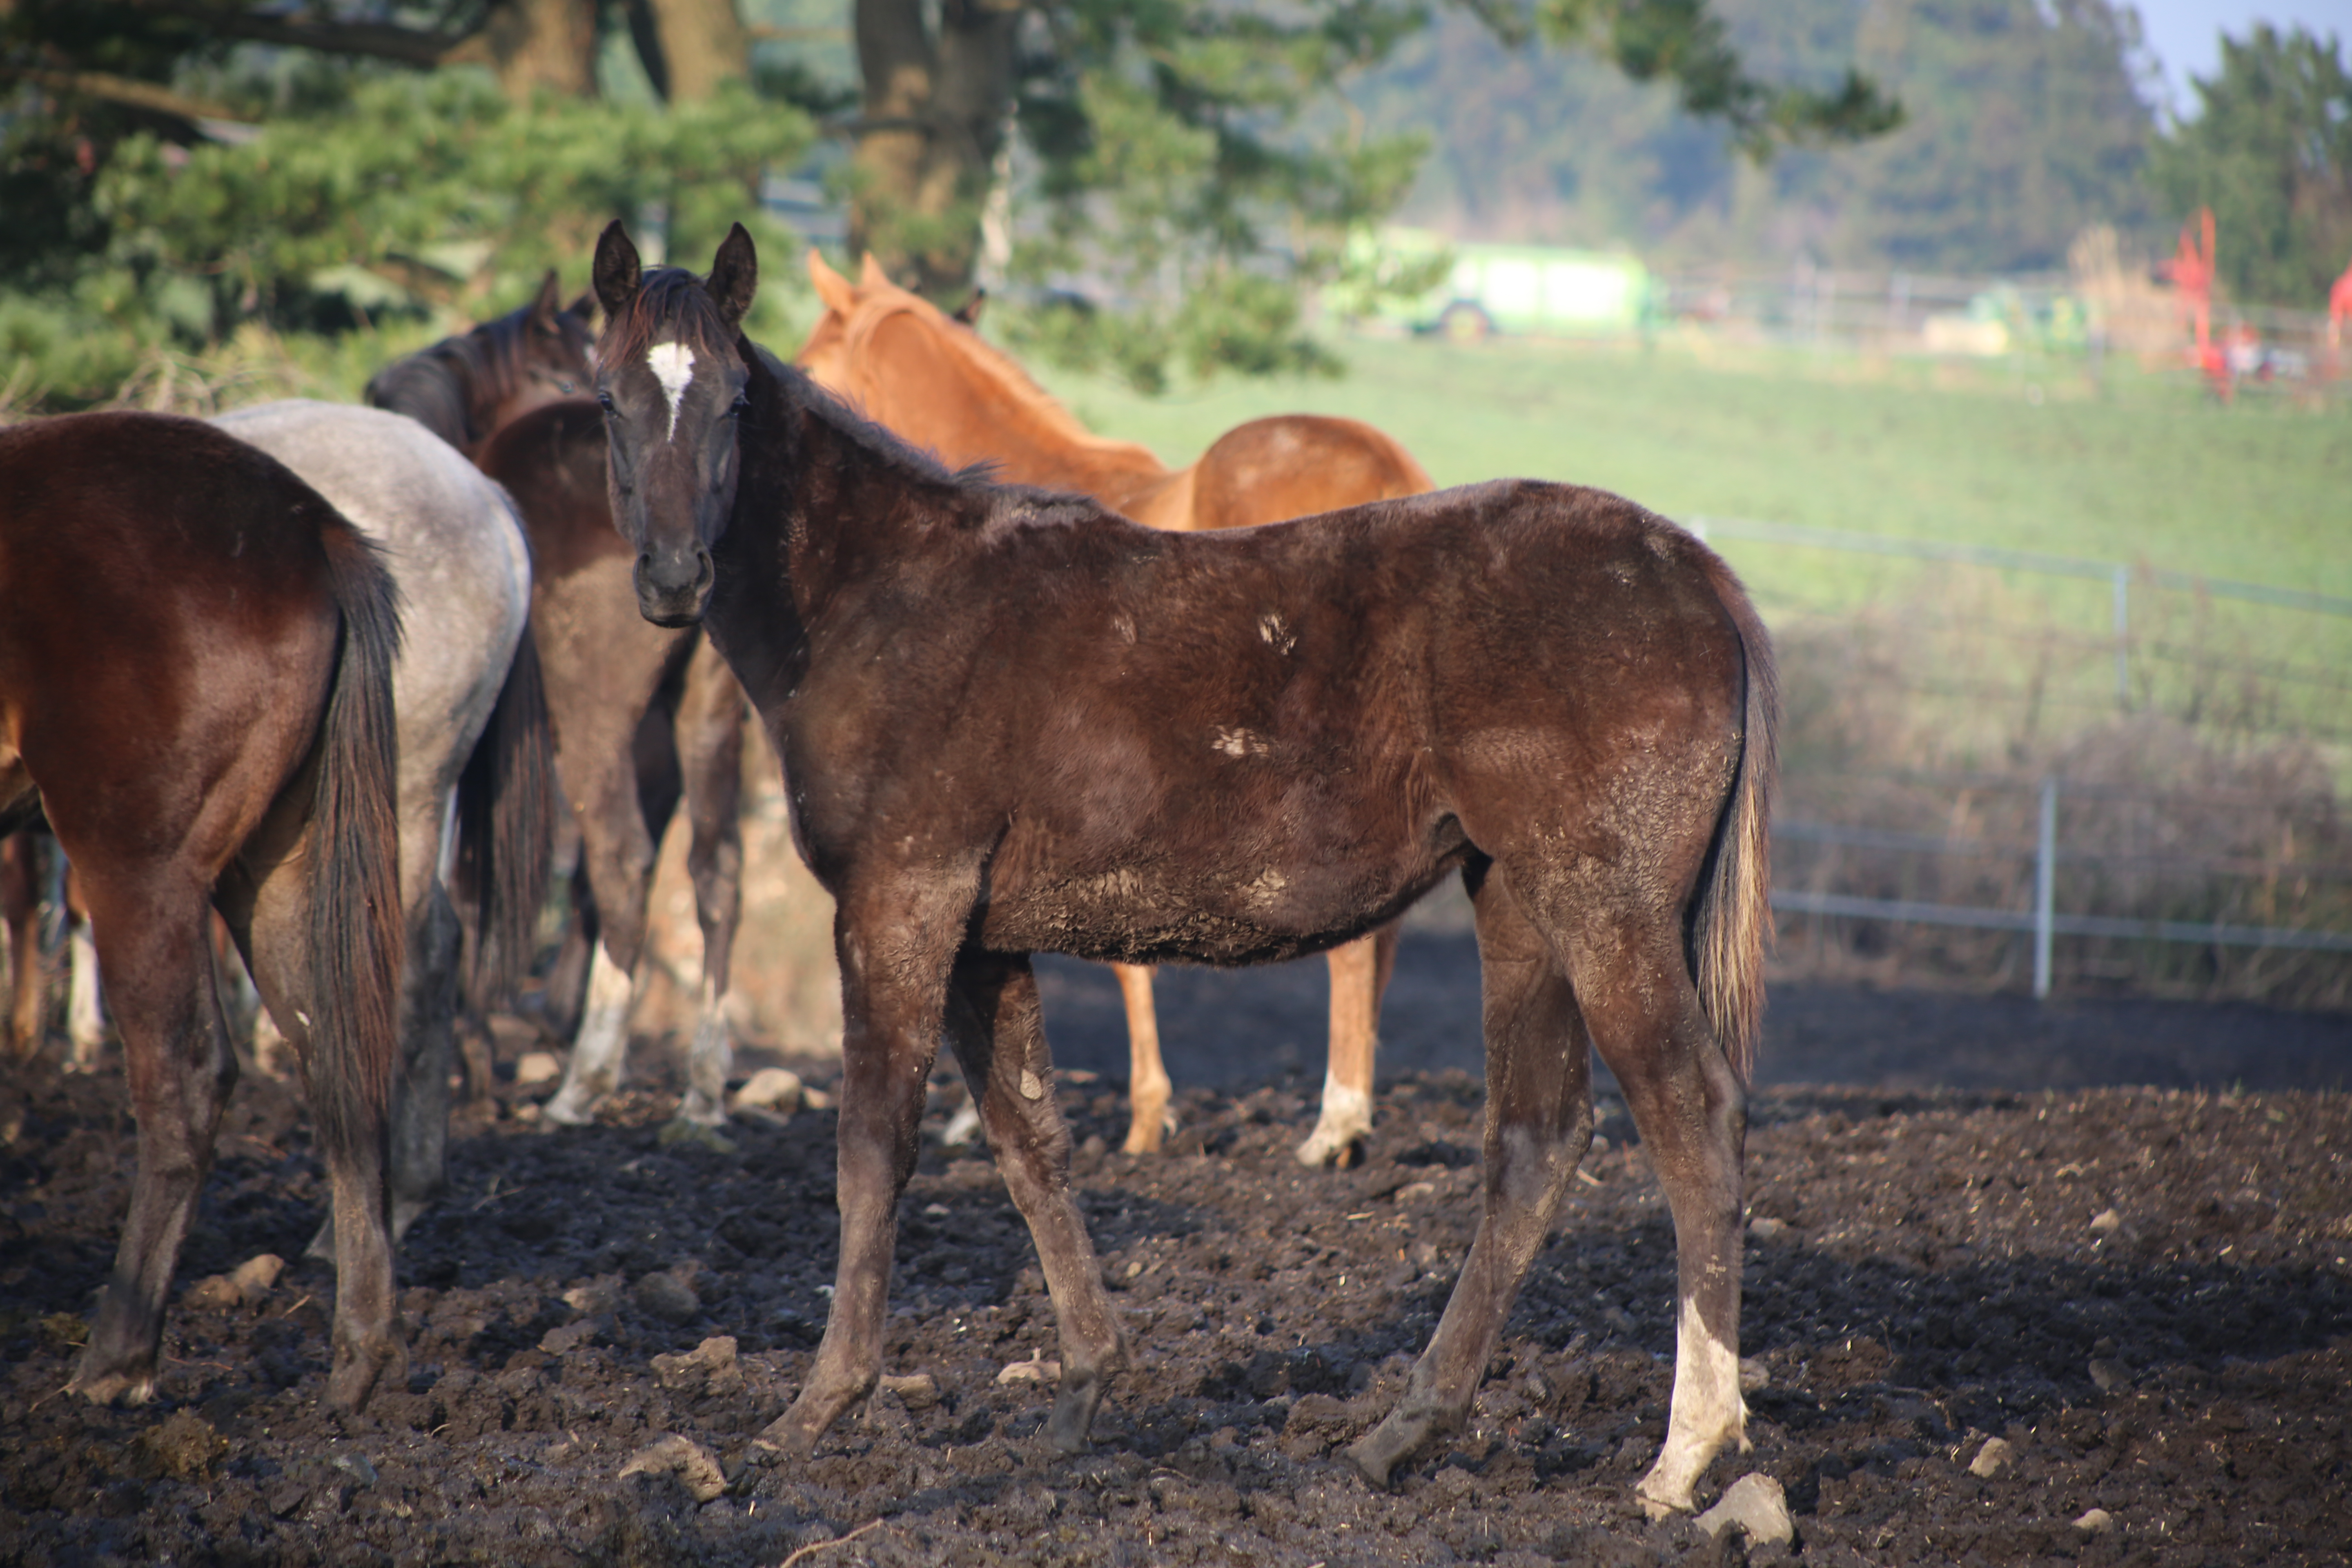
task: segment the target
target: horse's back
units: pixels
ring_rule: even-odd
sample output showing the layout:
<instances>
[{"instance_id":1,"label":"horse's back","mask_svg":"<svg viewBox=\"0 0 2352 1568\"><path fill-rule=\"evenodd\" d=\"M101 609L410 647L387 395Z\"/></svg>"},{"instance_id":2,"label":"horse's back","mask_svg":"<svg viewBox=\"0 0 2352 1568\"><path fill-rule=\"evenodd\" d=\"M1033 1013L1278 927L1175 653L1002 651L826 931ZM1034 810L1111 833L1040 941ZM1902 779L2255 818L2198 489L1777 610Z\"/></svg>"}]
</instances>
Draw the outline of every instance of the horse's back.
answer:
<instances>
[{"instance_id":1,"label":"horse's back","mask_svg":"<svg viewBox=\"0 0 2352 1568\"><path fill-rule=\"evenodd\" d=\"M1288 415L1253 419L1223 434L1194 464L1190 527L1204 531L1245 527L1426 492L1433 488L1429 475L1398 441L1362 421L1330 416Z\"/></svg>"},{"instance_id":2,"label":"horse's back","mask_svg":"<svg viewBox=\"0 0 2352 1568\"><path fill-rule=\"evenodd\" d=\"M410 633L394 667L394 705L402 723L403 774L418 773L416 788L437 793L452 784L494 703L530 612L530 556L516 510L503 490L442 439L405 416L372 408L303 400L263 404L218 417L214 424L283 461L330 500L382 550L399 588Z\"/></svg>"}]
</instances>

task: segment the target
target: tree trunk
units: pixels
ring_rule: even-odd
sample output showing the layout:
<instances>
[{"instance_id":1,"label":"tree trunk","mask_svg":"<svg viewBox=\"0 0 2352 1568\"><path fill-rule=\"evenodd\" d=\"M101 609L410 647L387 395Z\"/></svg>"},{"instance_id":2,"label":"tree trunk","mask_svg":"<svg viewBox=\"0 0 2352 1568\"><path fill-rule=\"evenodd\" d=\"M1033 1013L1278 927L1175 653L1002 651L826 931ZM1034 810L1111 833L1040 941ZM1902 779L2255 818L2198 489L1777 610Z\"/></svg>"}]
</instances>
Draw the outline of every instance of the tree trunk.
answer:
<instances>
[{"instance_id":1,"label":"tree trunk","mask_svg":"<svg viewBox=\"0 0 2352 1568\"><path fill-rule=\"evenodd\" d=\"M567 97L593 97L596 94L597 10L595 0L496 0L489 12L480 37L502 90L515 102L528 102L536 92L545 90Z\"/></svg>"},{"instance_id":2,"label":"tree trunk","mask_svg":"<svg viewBox=\"0 0 2352 1568\"><path fill-rule=\"evenodd\" d=\"M935 39L925 25L921 0L857 0L855 26L866 99L855 154L850 238L852 249L872 253L897 282L938 300L959 305L970 292L978 254L982 209L1013 100L1019 0L941 0L940 34Z\"/></svg>"},{"instance_id":3,"label":"tree trunk","mask_svg":"<svg viewBox=\"0 0 2352 1568\"><path fill-rule=\"evenodd\" d=\"M659 58L646 58L647 72L668 101L695 102L709 99L724 81L749 79L749 41L733 0L635 0L631 11L650 13L650 29L634 27L644 57L646 31L650 31Z\"/></svg>"}]
</instances>

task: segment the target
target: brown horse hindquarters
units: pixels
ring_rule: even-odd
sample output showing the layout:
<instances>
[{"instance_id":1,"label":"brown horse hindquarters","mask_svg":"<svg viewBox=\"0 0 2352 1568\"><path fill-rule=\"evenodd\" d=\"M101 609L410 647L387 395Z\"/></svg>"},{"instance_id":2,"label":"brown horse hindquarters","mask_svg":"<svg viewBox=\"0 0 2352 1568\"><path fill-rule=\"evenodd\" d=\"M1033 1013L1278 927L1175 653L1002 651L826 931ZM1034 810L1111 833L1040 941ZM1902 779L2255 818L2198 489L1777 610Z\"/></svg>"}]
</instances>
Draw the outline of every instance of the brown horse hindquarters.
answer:
<instances>
[{"instance_id":1,"label":"brown horse hindquarters","mask_svg":"<svg viewBox=\"0 0 2352 1568\"><path fill-rule=\"evenodd\" d=\"M389 580L343 519L280 465L209 426L159 416L92 414L0 433L0 710L58 840L82 879L110 1002L123 1038L139 1135L139 1172L115 1268L74 1384L90 1398L146 1397L154 1384L163 1301L235 1068L213 984L206 902L216 900L247 952L267 1000L309 1062L313 1106L342 1225L331 1399L355 1407L399 1353L391 1333L391 1268L383 1211L383 1111L394 1053L394 1000L403 943L396 877L390 668L398 632Z\"/></svg>"}]
</instances>

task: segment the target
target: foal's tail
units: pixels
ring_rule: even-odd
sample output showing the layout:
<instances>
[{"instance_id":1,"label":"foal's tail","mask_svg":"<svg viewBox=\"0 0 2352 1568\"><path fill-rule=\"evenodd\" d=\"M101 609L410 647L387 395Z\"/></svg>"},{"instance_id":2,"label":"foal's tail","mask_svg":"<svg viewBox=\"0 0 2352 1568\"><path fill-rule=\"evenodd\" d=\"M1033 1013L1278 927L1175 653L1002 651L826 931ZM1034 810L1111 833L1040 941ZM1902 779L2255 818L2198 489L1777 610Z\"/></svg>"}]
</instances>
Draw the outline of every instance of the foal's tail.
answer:
<instances>
[{"instance_id":1,"label":"foal's tail","mask_svg":"<svg viewBox=\"0 0 2352 1568\"><path fill-rule=\"evenodd\" d=\"M341 617L341 644L323 727L309 863L308 963L319 1019L309 1067L314 1118L326 1149L353 1148L362 1137L380 1144L398 1055L395 1013L406 938L397 864L397 739L393 698L393 668L401 638L396 587L368 541L339 519L321 529L332 598Z\"/></svg>"},{"instance_id":2,"label":"foal's tail","mask_svg":"<svg viewBox=\"0 0 2352 1568\"><path fill-rule=\"evenodd\" d=\"M1744 1082L1751 1078L1763 1005L1763 962L1771 926L1769 906L1769 810L1777 773L1778 689L1770 639L1742 587L1720 560L1709 560L1713 585L1739 637L1745 660L1745 710L1741 751L1730 798L1721 818L1692 923L1692 949L1700 999L1734 1069Z\"/></svg>"},{"instance_id":3,"label":"foal's tail","mask_svg":"<svg viewBox=\"0 0 2352 1568\"><path fill-rule=\"evenodd\" d=\"M528 970L551 870L555 805L551 732L533 628L526 623L496 704L457 784L457 852L454 893L464 905L473 945L465 977L467 1003L478 1017L509 995Z\"/></svg>"}]
</instances>

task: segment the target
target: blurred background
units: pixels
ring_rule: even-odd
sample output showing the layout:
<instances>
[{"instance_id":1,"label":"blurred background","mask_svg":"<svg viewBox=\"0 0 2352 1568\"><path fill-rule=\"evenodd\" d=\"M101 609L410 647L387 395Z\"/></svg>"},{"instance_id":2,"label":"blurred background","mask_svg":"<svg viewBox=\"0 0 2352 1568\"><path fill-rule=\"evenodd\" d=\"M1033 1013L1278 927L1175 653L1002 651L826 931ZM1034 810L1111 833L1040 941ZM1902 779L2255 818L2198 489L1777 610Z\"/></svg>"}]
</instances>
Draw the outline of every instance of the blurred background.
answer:
<instances>
[{"instance_id":1,"label":"blurred background","mask_svg":"<svg viewBox=\"0 0 2352 1568\"><path fill-rule=\"evenodd\" d=\"M1302 409L1364 417L1401 438L1443 484L1519 473L1615 489L1699 531L1750 583L1779 639L1790 710L1777 853L1782 978L2029 996L2228 998L2322 1012L2352 1010L2352 423L2342 337L2352 310L2352 95L2340 3L2037 0L0 0L0 417L112 405L202 413L284 395L347 399L386 361L530 299L547 269L580 291L593 234L621 216L649 256L701 267L731 221L752 228L764 268L751 333L788 353L818 315L800 256L863 257L950 309L986 292L982 326L1089 426L1182 463L1244 417ZM750 1037L793 1054L838 1041L826 907L791 854L772 758L752 756L745 934L736 961ZM667 845L656 965L690 993L698 941L677 844ZM657 985L638 1022L654 1034L690 1026ZM1441 899L1414 918L1433 937L1460 922Z\"/></svg>"}]
</instances>

